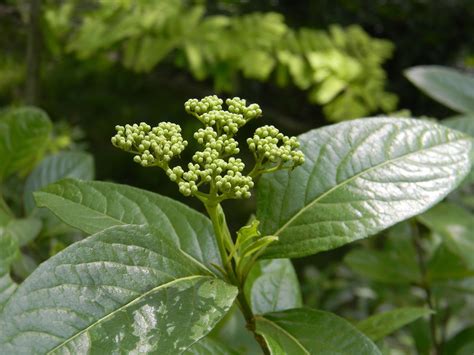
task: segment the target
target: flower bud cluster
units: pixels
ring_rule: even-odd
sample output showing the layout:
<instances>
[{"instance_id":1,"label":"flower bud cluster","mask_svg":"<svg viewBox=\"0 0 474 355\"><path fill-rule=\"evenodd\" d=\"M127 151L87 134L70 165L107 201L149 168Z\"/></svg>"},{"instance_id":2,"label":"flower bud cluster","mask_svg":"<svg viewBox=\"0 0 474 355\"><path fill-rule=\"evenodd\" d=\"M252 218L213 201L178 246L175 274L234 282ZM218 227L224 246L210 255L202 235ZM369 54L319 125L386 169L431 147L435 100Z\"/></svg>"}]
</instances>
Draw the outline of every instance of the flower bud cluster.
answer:
<instances>
[{"instance_id":1,"label":"flower bud cluster","mask_svg":"<svg viewBox=\"0 0 474 355\"><path fill-rule=\"evenodd\" d=\"M218 197L233 198L247 198L251 195L249 190L253 188L254 184L251 177L243 175L242 172L245 166L241 159L232 157L227 160L216 158L208 163L188 163L188 171L185 172L176 168L172 169L168 169L167 173L171 180L179 179L178 186L181 193L187 197L197 192L200 185L204 183L214 183L215 192ZM197 152L203 155L206 156L208 152Z\"/></svg>"},{"instance_id":2,"label":"flower bud cluster","mask_svg":"<svg viewBox=\"0 0 474 355\"><path fill-rule=\"evenodd\" d=\"M208 96L200 100L194 99L189 99L185 104L185 109L187 113L198 115L198 116L207 113L211 111L218 111L222 110L223 100L214 95L211 96Z\"/></svg>"},{"instance_id":3,"label":"flower bud cluster","mask_svg":"<svg viewBox=\"0 0 474 355\"><path fill-rule=\"evenodd\" d=\"M264 167L266 163L283 168L293 168L304 163L304 154L298 149L299 143L296 137L291 137L291 138L280 133L278 129L271 125L267 125L256 129L253 138L248 138L247 143L251 152L253 152L258 162L259 160Z\"/></svg>"},{"instance_id":4,"label":"flower bud cluster","mask_svg":"<svg viewBox=\"0 0 474 355\"><path fill-rule=\"evenodd\" d=\"M195 152L186 170L180 166L170 167L169 161L180 154L188 144L181 135L181 128L176 124L164 122L153 128L145 123L121 126L116 126L117 134L111 139L114 146L134 154L134 161L144 166L158 166L164 169L170 180L178 184L180 192L186 196L194 195L204 201L211 199L216 202L231 198L249 198L254 184L253 178L263 173L287 168L291 169L304 163L303 153L297 149L300 145L295 137L287 137L272 126L264 126L257 129L252 137L247 142L256 159L256 165L250 173L244 174L245 165L240 158L233 157L240 152L238 143L233 137L248 121L263 115L258 104L247 105L246 101L236 97L225 101L228 110L223 109L224 101L214 95L199 100L190 98L185 104L185 110L199 119L206 126L194 133L194 137L199 144L203 146L202 150Z\"/></svg>"},{"instance_id":5,"label":"flower bud cluster","mask_svg":"<svg viewBox=\"0 0 474 355\"><path fill-rule=\"evenodd\" d=\"M135 154L134 161L145 167L150 166L167 166L168 162L174 157L179 155L184 150L188 143L181 137L181 126L168 122L161 122L158 126L154 128L143 122L142 123L115 127L117 133L111 140L113 145L121 149Z\"/></svg>"},{"instance_id":6,"label":"flower bud cluster","mask_svg":"<svg viewBox=\"0 0 474 355\"><path fill-rule=\"evenodd\" d=\"M178 169L168 170L168 175L172 180L179 179L179 186L180 192L187 196L196 192L201 184L206 183L212 184L211 188L218 197L233 198L246 198L250 197L250 190L254 185L251 177L241 174L245 167L241 159L232 157L240 152L237 141L225 134L219 136L211 126L204 129L199 129L194 135L195 139L205 147L202 151L198 151L192 156L193 163L189 163L187 172Z\"/></svg>"},{"instance_id":7,"label":"flower bud cluster","mask_svg":"<svg viewBox=\"0 0 474 355\"><path fill-rule=\"evenodd\" d=\"M254 103L246 107L246 100L237 97L233 97L235 98L225 100L228 107L228 111L232 113L242 115L246 121L256 118L262 115L262 111L259 105Z\"/></svg>"},{"instance_id":8,"label":"flower bud cluster","mask_svg":"<svg viewBox=\"0 0 474 355\"><path fill-rule=\"evenodd\" d=\"M207 127L216 127L216 133L224 133L230 136L235 135L240 127L244 126L249 120L256 118L262 115L262 111L257 103L246 106L246 100L237 97L225 100L228 107L227 111L222 109L223 100L214 95L206 97L201 100L193 99L188 100L185 104L185 110L189 113L194 115Z\"/></svg>"}]
</instances>

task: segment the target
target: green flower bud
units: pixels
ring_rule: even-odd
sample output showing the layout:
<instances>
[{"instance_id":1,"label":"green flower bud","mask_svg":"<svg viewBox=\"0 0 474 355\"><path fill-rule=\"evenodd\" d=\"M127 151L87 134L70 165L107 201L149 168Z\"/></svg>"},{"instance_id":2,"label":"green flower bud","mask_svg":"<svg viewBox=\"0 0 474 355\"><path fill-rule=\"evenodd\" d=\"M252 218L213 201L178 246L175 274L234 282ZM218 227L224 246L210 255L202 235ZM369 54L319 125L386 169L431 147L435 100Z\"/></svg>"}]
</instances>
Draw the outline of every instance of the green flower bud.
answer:
<instances>
[{"instance_id":1,"label":"green flower bud","mask_svg":"<svg viewBox=\"0 0 474 355\"><path fill-rule=\"evenodd\" d=\"M117 133L111 140L113 145L123 150L139 154L134 157L134 161L145 167L150 166L167 164L172 158L178 155L184 150L187 145L187 141L183 140L181 133L181 128L175 124L167 122L162 122L156 127L152 127L142 121L139 125L137 124L121 126L116 126Z\"/></svg>"},{"instance_id":2,"label":"green flower bud","mask_svg":"<svg viewBox=\"0 0 474 355\"><path fill-rule=\"evenodd\" d=\"M288 168L292 169L299 165L303 164L304 160L304 154L298 149L299 143L296 137L288 137L279 132L278 129L271 125L269 126L263 126L257 129L254 134L254 137L247 139L247 143L250 150L256 155L257 159L261 160L265 171L265 164L270 162L274 166L281 166L281 168Z\"/></svg>"},{"instance_id":3,"label":"green flower bud","mask_svg":"<svg viewBox=\"0 0 474 355\"><path fill-rule=\"evenodd\" d=\"M230 198L250 198L250 190L254 187L253 176L266 171L274 171L281 168L293 168L304 162L304 155L297 149L299 144L296 138L285 136L272 126L264 126L257 129L253 137L247 139L247 144L257 160L257 167L247 176L242 173L246 166L241 159L235 157L240 151L238 142L233 138L248 121L263 115L258 104L247 105L246 100L235 97L225 101L227 109L223 109L223 100L214 95L199 100L190 98L185 104L185 110L200 120L205 126L194 133L194 139L202 146L202 150L195 152L186 170L179 166L169 168L169 162L183 151L188 144L181 135L181 128L175 124L164 121L154 128L143 122L136 124L115 127L117 134L110 140L114 146L134 154L133 160L144 167L159 166L163 168L170 180L178 184L180 192L186 196L195 195L202 199L207 196L218 201ZM199 191L201 184L210 184L203 190L209 193Z\"/></svg>"}]
</instances>

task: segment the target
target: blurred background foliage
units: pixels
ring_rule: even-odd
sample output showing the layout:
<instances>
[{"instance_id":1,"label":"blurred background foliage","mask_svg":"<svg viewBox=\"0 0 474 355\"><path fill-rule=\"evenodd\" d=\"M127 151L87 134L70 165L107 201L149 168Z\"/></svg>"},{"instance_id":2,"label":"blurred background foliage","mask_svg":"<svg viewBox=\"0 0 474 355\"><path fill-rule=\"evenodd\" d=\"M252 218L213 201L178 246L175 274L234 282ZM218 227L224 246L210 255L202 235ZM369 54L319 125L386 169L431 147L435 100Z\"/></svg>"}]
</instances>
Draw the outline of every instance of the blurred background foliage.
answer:
<instances>
[{"instance_id":1,"label":"blurred background foliage","mask_svg":"<svg viewBox=\"0 0 474 355\"><path fill-rule=\"evenodd\" d=\"M145 121L153 125L164 119L181 124L188 137L199 125L184 113L183 104L187 99L217 93L223 96L239 96L263 106L265 124L274 124L288 134L296 134L334 122L371 115L400 113L439 118L453 116L455 112L423 94L403 76L403 70L418 65L434 64L455 67L466 73L474 71L474 2L470 0L267 0L255 1L212 0L206 1L160 0L2 0L0 6L0 107L34 104L45 110L54 122L54 138L49 145L49 151L86 150L94 155L96 179L115 181L145 188L183 200L162 172L139 168L127 156L114 150L109 140L116 124ZM466 271L465 259L455 263L463 248L441 243L444 233L432 225L428 214L414 223L403 224L377 238L368 239L360 243L295 261L306 305L333 311L350 318L360 319L388 307L425 304L424 288L428 279L430 289L438 299L440 329L453 335L465 325L462 319L449 323L455 312L474 312L474 302L465 296L474 294L473 278L465 279L463 275L443 274L443 264L458 265L460 274ZM429 354L430 325L420 319L408 332L413 336L386 340L389 346L406 353L415 346L420 354ZM245 223L254 206L253 200L226 202L234 229ZM11 202L16 213L22 209L14 204L24 184L12 179L5 182L7 202ZM449 202L466 205L473 212L472 183L467 194L454 193ZM49 243L47 255L66 245ZM417 247L425 251L421 275ZM420 246L410 241L413 234L421 235ZM458 118L445 123L459 129ZM472 213L459 224L468 226ZM458 336L469 337L471 328Z\"/></svg>"}]
</instances>

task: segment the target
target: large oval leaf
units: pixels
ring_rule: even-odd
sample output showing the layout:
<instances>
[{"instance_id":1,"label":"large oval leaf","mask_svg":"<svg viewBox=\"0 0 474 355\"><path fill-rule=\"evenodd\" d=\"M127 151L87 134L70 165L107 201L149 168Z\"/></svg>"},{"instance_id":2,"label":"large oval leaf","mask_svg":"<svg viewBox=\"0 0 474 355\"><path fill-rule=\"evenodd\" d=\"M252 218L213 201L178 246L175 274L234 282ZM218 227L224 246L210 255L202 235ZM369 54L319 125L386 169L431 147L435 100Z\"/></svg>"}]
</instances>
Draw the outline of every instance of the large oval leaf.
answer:
<instances>
[{"instance_id":1,"label":"large oval leaf","mask_svg":"<svg viewBox=\"0 0 474 355\"><path fill-rule=\"evenodd\" d=\"M465 113L474 112L474 77L468 74L447 67L437 66L416 66L405 71L405 75L411 82L428 95L437 101L456 111Z\"/></svg>"},{"instance_id":2,"label":"large oval leaf","mask_svg":"<svg viewBox=\"0 0 474 355\"><path fill-rule=\"evenodd\" d=\"M472 139L457 131L432 123L420 120L388 118L373 118L356 120L314 130L300 136L301 148L306 157L306 163L292 172L281 171L261 178L258 189L257 217L262 223L262 233L270 235L278 235L280 240L268 246L265 256L270 258L299 257L335 248L358 239L374 234L400 221L422 212L440 200L456 187L470 169L470 154Z\"/></svg>"},{"instance_id":3,"label":"large oval leaf","mask_svg":"<svg viewBox=\"0 0 474 355\"><path fill-rule=\"evenodd\" d=\"M261 314L284 310L294 308L302 307L302 297L297 276L293 266L289 259L275 259L273 260L262 260L256 263L249 274L245 284L245 294L250 303L252 310L254 314Z\"/></svg>"},{"instance_id":4,"label":"large oval leaf","mask_svg":"<svg viewBox=\"0 0 474 355\"><path fill-rule=\"evenodd\" d=\"M298 355L302 354L306 355L313 354L323 355L348 354L368 355L381 354L375 344L348 322L332 313L306 308L299 308L256 317L256 331L263 336L268 345L272 355Z\"/></svg>"},{"instance_id":5,"label":"large oval leaf","mask_svg":"<svg viewBox=\"0 0 474 355\"><path fill-rule=\"evenodd\" d=\"M51 350L55 353L84 353L92 349L100 353L135 352L179 353L207 334L225 314L232 304L237 292L235 287L211 276L206 268L172 244L164 231L148 226L126 225L107 229L71 246L42 264L17 290L6 305L0 319L0 348L7 353L44 353Z\"/></svg>"},{"instance_id":6,"label":"large oval leaf","mask_svg":"<svg viewBox=\"0 0 474 355\"><path fill-rule=\"evenodd\" d=\"M166 197L147 191L125 185L94 181L82 181L70 179L64 179L48 186L41 191L34 194L38 206L47 208L66 223L87 233L92 234L112 226L127 224L148 224L158 226L163 230L175 241L176 245L206 265L215 264L220 264L220 258L213 232L212 224L208 218L183 204Z\"/></svg>"},{"instance_id":7,"label":"large oval leaf","mask_svg":"<svg viewBox=\"0 0 474 355\"><path fill-rule=\"evenodd\" d=\"M27 107L25 108L13 108L0 112L0 182L11 174L17 172L24 173L31 168L44 152L49 142L49 135L52 129L52 125L46 113L41 110L34 108Z\"/></svg>"},{"instance_id":8,"label":"large oval leaf","mask_svg":"<svg viewBox=\"0 0 474 355\"><path fill-rule=\"evenodd\" d=\"M51 183L67 177L85 180L92 180L94 177L94 161L92 155L84 152L63 152L46 157L41 162L32 172L28 177L25 184L24 193L24 205L27 212L30 212L35 206L32 193Z\"/></svg>"}]
</instances>

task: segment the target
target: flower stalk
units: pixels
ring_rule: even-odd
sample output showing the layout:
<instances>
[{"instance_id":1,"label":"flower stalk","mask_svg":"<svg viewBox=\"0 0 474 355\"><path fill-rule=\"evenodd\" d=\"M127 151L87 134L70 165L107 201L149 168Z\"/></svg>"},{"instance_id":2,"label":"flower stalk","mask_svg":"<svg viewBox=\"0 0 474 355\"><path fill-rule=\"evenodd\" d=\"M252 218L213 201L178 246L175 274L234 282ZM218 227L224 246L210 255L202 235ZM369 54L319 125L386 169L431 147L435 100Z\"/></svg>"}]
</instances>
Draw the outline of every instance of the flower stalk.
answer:
<instances>
[{"instance_id":1,"label":"flower stalk","mask_svg":"<svg viewBox=\"0 0 474 355\"><path fill-rule=\"evenodd\" d=\"M237 301L250 329L265 353L269 352L264 340L255 332L254 315L243 291L247 276L252 268L268 245L278 240L278 236L262 236L258 230L258 221L254 220L248 225L241 228L237 233L235 244L227 224L225 214L220 203L227 199L240 199L249 198L255 181L263 174L285 169L291 170L304 163L304 155L299 149L299 143L296 137L289 137L282 134L274 126L268 125L257 128L253 136L248 138L246 142L255 159L255 164L249 172L245 173L246 167L241 158L236 157L240 152L239 144L235 138L240 128L252 120L262 116L262 111L258 104L247 105L246 100L235 97L225 101L227 108L223 109L224 101L216 96L208 96L200 100L190 99L185 104L185 111L199 120L205 126L194 133L193 138L204 148L195 152L190 162L184 166L171 166L172 161L180 156L189 143L181 136L181 127L175 123L161 122L156 128L144 123L115 127L117 132L111 139L113 145L134 155L133 160L144 167L158 167L164 170L170 180L176 183L180 192L184 195L197 197L204 205L212 223L222 264L216 266L226 280L239 288Z\"/></svg>"}]
</instances>

